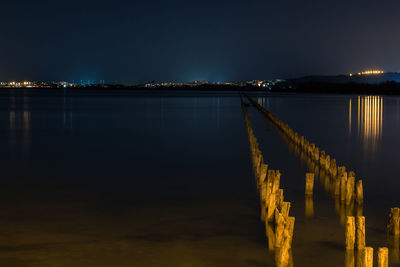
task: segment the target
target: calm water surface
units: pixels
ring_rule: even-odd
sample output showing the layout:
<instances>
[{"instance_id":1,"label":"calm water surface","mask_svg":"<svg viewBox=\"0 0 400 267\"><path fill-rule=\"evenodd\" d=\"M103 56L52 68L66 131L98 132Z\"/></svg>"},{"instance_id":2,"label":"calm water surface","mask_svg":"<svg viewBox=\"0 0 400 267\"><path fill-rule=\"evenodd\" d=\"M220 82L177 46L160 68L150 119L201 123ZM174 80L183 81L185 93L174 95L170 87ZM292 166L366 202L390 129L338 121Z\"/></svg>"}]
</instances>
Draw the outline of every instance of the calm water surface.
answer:
<instances>
[{"instance_id":1,"label":"calm water surface","mask_svg":"<svg viewBox=\"0 0 400 267\"><path fill-rule=\"evenodd\" d=\"M243 115L238 94L234 93L94 91L44 91L2 90L0 94L0 157L2 169L0 192L0 266L274 266L274 255L269 251L264 225L260 220L260 205L251 167L251 161ZM300 133L335 157L340 165L353 169L364 182L365 194L364 212L367 224L367 244L376 248L389 245L385 229L389 207L399 206L399 172L400 97L371 97L351 95L317 95L253 94L254 98ZM335 202L324 189L323 181L318 181L310 212L310 202L306 207L304 196L304 177L308 167L264 117L253 107L248 107L250 118L265 158L270 167L282 171L281 185L285 190L285 198L293 204L292 215L296 217L293 256L294 266L345 266L343 217L335 206ZM396 266L396 253L391 253L391 265Z\"/></svg>"}]
</instances>

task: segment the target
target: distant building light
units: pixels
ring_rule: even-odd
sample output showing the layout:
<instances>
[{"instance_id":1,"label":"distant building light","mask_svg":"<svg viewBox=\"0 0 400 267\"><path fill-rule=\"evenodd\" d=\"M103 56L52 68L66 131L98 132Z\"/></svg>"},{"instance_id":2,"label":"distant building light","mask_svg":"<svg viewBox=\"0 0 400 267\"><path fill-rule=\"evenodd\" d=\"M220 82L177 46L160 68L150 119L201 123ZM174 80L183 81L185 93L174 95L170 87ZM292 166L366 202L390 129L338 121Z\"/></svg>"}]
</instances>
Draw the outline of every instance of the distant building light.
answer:
<instances>
[{"instance_id":1,"label":"distant building light","mask_svg":"<svg viewBox=\"0 0 400 267\"><path fill-rule=\"evenodd\" d=\"M358 76L367 75L375 75L384 74L384 71L380 70L365 70L367 71L358 72L357 74ZM352 74L350 74L350 77L354 75Z\"/></svg>"}]
</instances>

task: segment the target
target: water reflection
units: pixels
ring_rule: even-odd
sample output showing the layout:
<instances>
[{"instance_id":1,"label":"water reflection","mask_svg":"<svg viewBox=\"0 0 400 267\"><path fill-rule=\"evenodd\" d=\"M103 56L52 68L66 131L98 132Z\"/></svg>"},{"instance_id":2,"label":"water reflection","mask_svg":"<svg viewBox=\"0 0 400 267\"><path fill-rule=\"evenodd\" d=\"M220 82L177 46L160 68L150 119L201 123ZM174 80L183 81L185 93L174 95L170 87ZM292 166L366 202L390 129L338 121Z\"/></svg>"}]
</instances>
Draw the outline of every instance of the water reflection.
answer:
<instances>
[{"instance_id":1,"label":"water reflection","mask_svg":"<svg viewBox=\"0 0 400 267\"><path fill-rule=\"evenodd\" d=\"M379 96L358 96L357 103L357 125L358 135L361 136L364 143L364 148L367 149L371 148L376 149L377 145L382 138L383 116L383 97ZM349 134L351 134L352 124L352 101L353 100L349 99Z\"/></svg>"},{"instance_id":2,"label":"water reflection","mask_svg":"<svg viewBox=\"0 0 400 267\"><path fill-rule=\"evenodd\" d=\"M305 199L305 216L308 218L310 218L314 216L314 205L313 196L306 196Z\"/></svg>"}]
</instances>

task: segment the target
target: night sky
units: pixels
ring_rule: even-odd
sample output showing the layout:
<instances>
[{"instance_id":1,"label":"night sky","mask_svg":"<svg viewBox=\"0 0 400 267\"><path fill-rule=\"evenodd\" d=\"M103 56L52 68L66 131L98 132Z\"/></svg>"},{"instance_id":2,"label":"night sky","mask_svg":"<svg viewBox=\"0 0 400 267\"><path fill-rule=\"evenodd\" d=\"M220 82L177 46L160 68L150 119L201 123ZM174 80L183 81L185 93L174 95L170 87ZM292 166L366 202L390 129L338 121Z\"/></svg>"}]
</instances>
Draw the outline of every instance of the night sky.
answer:
<instances>
[{"instance_id":1,"label":"night sky","mask_svg":"<svg viewBox=\"0 0 400 267\"><path fill-rule=\"evenodd\" d=\"M294 77L313 74L334 74L354 72L368 68L380 68L386 71L400 71L400 0L328 1L317 0L311 1L289 0L240 1L236 0L225 1L209 0L196 1L166 0L127 1L116 0L76 1L34 1L2 0L0 6L1 11L0 20L1 37L0 48L0 80L106 80L106 82L137 83L155 80L191 81L195 80L228 81Z\"/></svg>"}]
</instances>

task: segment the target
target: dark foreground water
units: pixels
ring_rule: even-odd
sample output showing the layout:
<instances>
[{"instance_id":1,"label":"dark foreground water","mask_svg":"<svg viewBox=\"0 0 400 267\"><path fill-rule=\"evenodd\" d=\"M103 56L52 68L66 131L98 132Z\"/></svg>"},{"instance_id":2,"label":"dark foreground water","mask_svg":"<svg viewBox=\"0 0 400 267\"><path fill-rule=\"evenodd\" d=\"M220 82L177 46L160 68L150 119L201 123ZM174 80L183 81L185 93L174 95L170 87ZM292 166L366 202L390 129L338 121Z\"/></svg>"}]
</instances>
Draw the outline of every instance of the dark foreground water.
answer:
<instances>
[{"instance_id":1,"label":"dark foreground water","mask_svg":"<svg viewBox=\"0 0 400 267\"><path fill-rule=\"evenodd\" d=\"M264 225L260 220L260 205L251 167L251 161L244 120L237 93L166 92L90 91L44 91L2 90L0 94L0 160L1 164L0 205L0 266L274 266L274 253L269 251ZM389 241L385 231L389 207L399 206L400 126L400 98L384 97L309 95L251 95L289 125L335 157L339 164L354 170L364 181L365 197L364 211L367 227L367 245L375 247L388 246ZM305 205L304 192L304 177L308 167L263 116L253 107L248 107L249 115L265 158L271 168L282 171L281 185L285 190L285 198L293 204L291 215L296 217L293 251L294 266L344 266L345 257L343 217L321 181L317 180L313 203ZM391 265L395 266L399 253L391 249Z\"/></svg>"}]
</instances>

